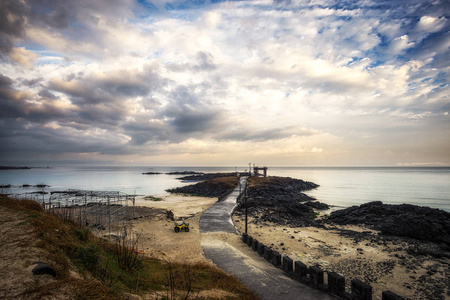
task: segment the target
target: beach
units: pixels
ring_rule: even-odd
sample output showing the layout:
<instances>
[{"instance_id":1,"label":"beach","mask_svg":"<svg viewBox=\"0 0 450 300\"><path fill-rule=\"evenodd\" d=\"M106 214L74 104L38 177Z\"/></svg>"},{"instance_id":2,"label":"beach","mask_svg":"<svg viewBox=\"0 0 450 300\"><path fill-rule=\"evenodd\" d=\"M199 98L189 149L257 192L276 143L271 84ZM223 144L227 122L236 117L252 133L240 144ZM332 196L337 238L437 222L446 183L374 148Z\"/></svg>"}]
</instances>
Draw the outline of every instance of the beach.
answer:
<instances>
[{"instance_id":1,"label":"beach","mask_svg":"<svg viewBox=\"0 0 450 300\"><path fill-rule=\"evenodd\" d=\"M138 212L140 206L167 210L172 212L175 220L182 219L189 223L190 232L186 232L182 231L176 234L174 230L175 222L167 217L166 213L162 212L153 217L147 218L145 216L132 221L132 231L139 235L139 247L147 255L163 259L174 262L180 261L189 263L200 262L211 263L204 255L201 245L202 236L199 232L199 219L202 213L217 201L217 198L199 197L189 197L176 194L163 196L160 201L142 200L136 202Z\"/></svg>"},{"instance_id":2,"label":"beach","mask_svg":"<svg viewBox=\"0 0 450 300\"><path fill-rule=\"evenodd\" d=\"M381 299L382 292L389 290L407 299L450 299L449 283L450 272L450 259L433 257L429 255L412 255L407 251L411 246L407 239L381 239L377 231L358 225L325 226L324 228L312 227L286 227L266 222L262 223L256 218L250 217L248 223L248 234L259 241L282 254L290 257L295 261L301 261L309 267L318 266L325 271L335 271L346 278L346 287L349 291L351 279L357 278L370 284L373 289L373 299ZM245 221L243 215L235 215L233 219L240 232L244 232Z\"/></svg>"},{"instance_id":3,"label":"beach","mask_svg":"<svg viewBox=\"0 0 450 300\"><path fill-rule=\"evenodd\" d=\"M268 222L262 222L257 218L249 217L248 233L262 243L296 261L301 261L308 266L318 266L325 271L334 271L346 277L347 290L350 288L350 280L356 278L369 283L373 289L373 299L380 299L383 291L389 290L408 299L446 299L450 298L449 281L450 275L449 271L450 261L449 257L439 257L408 253L413 245L408 239L394 238L384 238L376 231L360 225L327 225L323 228L313 227L287 227ZM218 200L217 198L189 197L178 195L164 196L162 201L139 201L139 205L165 210L172 210L175 219L182 218L190 223L190 232L173 232L174 221L168 219L163 211L151 218L142 217L132 222L134 232L140 234L141 247L145 254L172 261L197 262L211 263L204 255L201 245L212 241L223 240L238 247L239 237L224 233L208 234L199 233L198 224L201 214ZM238 213L232 218L239 232L244 232L244 216Z\"/></svg>"}]
</instances>

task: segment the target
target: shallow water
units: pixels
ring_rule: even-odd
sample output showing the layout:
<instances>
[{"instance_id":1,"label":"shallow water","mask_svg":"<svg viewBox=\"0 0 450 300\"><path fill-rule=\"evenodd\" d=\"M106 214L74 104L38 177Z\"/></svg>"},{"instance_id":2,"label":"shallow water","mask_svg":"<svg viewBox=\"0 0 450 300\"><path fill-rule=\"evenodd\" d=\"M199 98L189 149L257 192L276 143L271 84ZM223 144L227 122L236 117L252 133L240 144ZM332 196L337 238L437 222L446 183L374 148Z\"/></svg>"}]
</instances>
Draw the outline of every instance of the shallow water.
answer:
<instances>
[{"instance_id":1,"label":"shallow water","mask_svg":"<svg viewBox=\"0 0 450 300\"><path fill-rule=\"evenodd\" d=\"M322 202L341 208L373 201L381 201L385 203L396 204L405 203L428 206L450 211L450 168L333 168L269 167L268 176L287 176L317 183L320 187L306 193ZM15 186L45 184L51 186L44 191L53 191L71 189L118 191L129 194L163 196L167 194L166 189L182 186L188 184L175 179L181 175L143 175L142 172L159 172L163 173L190 170L200 172L235 172L235 167L67 167L18 170L0 170L0 185L10 184ZM3 192L20 193L27 193L42 190L34 187L24 188L3 189ZM244 171L245 167L236 169Z\"/></svg>"}]
</instances>

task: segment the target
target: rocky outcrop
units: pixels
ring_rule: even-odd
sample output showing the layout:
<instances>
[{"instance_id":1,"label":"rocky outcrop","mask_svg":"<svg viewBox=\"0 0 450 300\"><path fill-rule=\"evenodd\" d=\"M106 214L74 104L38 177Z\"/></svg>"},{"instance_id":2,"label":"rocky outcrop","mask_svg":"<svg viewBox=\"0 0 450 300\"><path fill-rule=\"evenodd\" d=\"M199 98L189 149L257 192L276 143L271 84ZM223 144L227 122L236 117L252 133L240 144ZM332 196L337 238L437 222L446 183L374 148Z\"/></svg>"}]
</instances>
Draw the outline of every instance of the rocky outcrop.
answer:
<instances>
[{"instance_id":1,"label":"rocky outcrop","mask_svg":"<svg viewBox=\"0 0 450 300\"><path fill-rule=\"evenodd\" d=\"M302 192L313 189L319 186L311 182L285 177L279 177L255 178L250 178L247 198L248 211L256 220L271 222L281 225L295 227L316 225L315 216L313 208L328 209L328 205L314 201L315 199ZM245 202L240 207L240 213L242 213L245 207Z\"/></svg>"},{"instance_id":2,"label":"rocky outcrop","mask_svg":"<svg viewBox=\"0 0 450 300\"><path fill-rule=\"evenodd\" d=\"M184 176L185 177L176 178L180 180L196 181L200 181L211 180L216 178L227 177L236 177L236 173L232 172L234 173L206 173L204 174L200 173L196 175Z\"/></svg>"},{"instance_id":3,"label":"rocky outcrop","mask_svg":"<svg viewBox=\"0 0 450 300\"><path fill-rule=\"evenodd\" d=\"M343 224L363 224L380 231L382 234L406 237L412 238L424 241L429 241L443 243L450 247L450 213L437 209L406 204L398 205L383 204L381 201L367 203L359 206L353 206L346 209L336 211L330 214L327 223Z\"/></svg>"},{"instance_id":4,"label":"rocky outcrop","mask_svg":"<svg viewBox=\"0 0 450 300\"><path fill-rule=\"evenodd\" d=\"M164 173L167 175L201 175L205 174L203 172L187 171L174 171L176 172L172 172Z\"/></svg>"},{"instance_id":5,"label":"rocky outcrop","mask_svg":"<svg viewBox=\"0 0 450 300\"><path fill-rule=\"evenodd\" d=\"M248 195L251 198L257 198L264 199L264 203L283 201L285 200L303 202L310 201L315 199L304 194L303 191L305 191L317 188L319 185L311 182L285 177L269 177L265 178L259 177L250 178L249 182Z\"/></svg>"},{"instance_id":6,"label":"rocky outcrop","mask_svg":"<svg viewBox=\"0 0 450 300\"><path fill-rule=\"evenodd\" d=\"M166 190L171 193L183 194L187 194L195 196L214 197L220 197L226 193L235 188L226 182L218 179L216 180L210 180L204 181L194 184Z\"/></svg>"}]
</instances>

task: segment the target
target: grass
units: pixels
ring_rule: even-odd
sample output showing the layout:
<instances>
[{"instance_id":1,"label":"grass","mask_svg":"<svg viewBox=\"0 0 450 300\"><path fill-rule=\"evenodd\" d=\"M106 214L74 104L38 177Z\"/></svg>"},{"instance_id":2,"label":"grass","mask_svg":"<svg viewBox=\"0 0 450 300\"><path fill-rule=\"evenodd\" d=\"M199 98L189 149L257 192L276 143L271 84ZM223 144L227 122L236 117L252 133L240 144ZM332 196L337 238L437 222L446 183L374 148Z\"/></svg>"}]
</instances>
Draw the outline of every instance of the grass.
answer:
<instances>
[{"instance_id":1,"label":"grass","mask_svg":"<svg viewBox=\"0 0 450 300\"><path fill-rule=\"evenodd\" d=\"M73 299L123 299L125 293L145 295L150 294L156 295L158 299L193 299L197 297L202 300L202 291L216 289L228 291L236 296L228 299L258 299L255 295L235 278L215 267L206 263L186 264L178 262L170 262L148 257L131 250L138 244L137 240L124 240L114 243L95 237L88 229L46 213L37 202L29 200L16 200L0 196L0 205L25 215L26 221L20 224L32 227L33 234L37 239L37 246L45 250L48 255L47 260L51 262L57 274L57 280L54 285L66 285L72 293ZM41 288L35 288L28 291L39 297L45 297L53 287L47 285ZM72 268L83 277L75 278L68 273Z\"/></svg>"},{"instance_id":2,"label":"grass","mask_svg":"<svg viewBox=\"0 0 450 300\"><path fill-rule=\"evenodd\" d=\"M251 176L253 177L249 177L248 182L249 187L254 188L268 187L269 186L276 183L288 183L293 180L292 179L288 177L268 176L270 177L261 177Z\"/></svg>"},{"instance_id":3,"label":"grass","mask_svg":"<svg viewBox=\"0 0 450 300\"><path fill-rule=\"evenodd\" d=\"M152 201L163 201L163 198L159 197L151 196L146 196L142 199Z\"/></svg>"}]
</instances>

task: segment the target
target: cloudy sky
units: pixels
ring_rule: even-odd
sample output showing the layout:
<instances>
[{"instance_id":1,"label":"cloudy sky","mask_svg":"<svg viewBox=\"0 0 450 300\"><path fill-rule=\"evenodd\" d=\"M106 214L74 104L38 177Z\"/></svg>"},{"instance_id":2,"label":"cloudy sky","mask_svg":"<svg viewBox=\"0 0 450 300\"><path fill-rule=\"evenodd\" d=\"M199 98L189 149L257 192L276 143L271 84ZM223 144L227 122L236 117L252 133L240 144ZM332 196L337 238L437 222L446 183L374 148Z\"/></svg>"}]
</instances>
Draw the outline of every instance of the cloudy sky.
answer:
<instances>
[{"instance_id":1,"label":"cloudy sky","mask_svg":"<svg viewBox=\"0 0 450 300\"><path fill-rule=\"evenodd\" d=\"M228 166L255 164L273 166L450 166L450 3L445 0L374 0L332 1L324 0L256 1L74 0L1 0L0 5L0 165L54 165L58 164Z\"/></svg>"}]
</instances>

